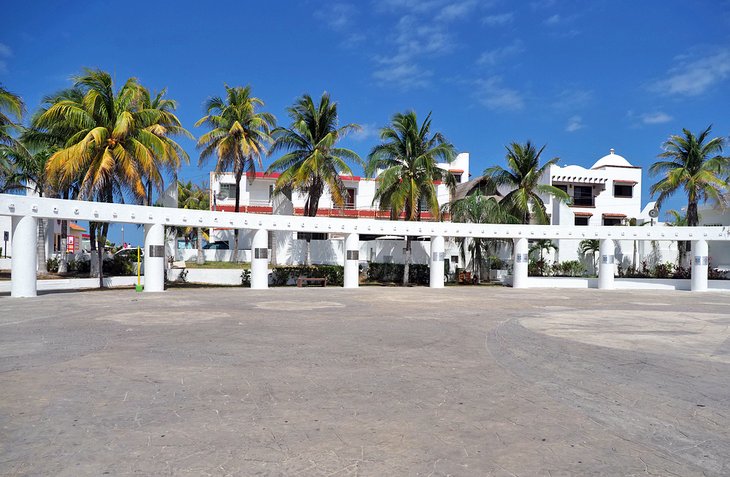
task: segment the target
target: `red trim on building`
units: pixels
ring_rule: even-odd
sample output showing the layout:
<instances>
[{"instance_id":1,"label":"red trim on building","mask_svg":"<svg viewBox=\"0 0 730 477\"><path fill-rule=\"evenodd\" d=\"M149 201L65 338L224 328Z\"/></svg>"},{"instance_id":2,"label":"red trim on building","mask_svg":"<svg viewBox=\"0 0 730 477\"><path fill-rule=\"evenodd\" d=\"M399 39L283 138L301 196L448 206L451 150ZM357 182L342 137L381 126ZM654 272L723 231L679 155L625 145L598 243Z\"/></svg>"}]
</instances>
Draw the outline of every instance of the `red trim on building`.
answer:
<instances>
[{"instance_id":1,"label":"red trim on building","mask_svg":"<svg viewBox=\"0 0 730 477\"><path fill-rule=\"evenodd\" d=\"M262 172L254 172L256 173L246 172L246 177L250 179L252 177L259 179L270 179L275 180L279 178L281 174L277 172L270 173ZM356 176L340 175L340 179L344 181L360 181L362 177Z\"/></svg>"},{"instance_id":2,"label":"red trim on building","mask_svg":"<svg viewBox=\"0 0 730 477\"><path fill-rule=\"evenodd\" d=\"M239 212L246 213L253 213L270 214L274 211L272 206L246 205L239 205ZM230 212L235 212L235 206L231 205L217 205L217 211Z\"/></svg>"}]
</instances>

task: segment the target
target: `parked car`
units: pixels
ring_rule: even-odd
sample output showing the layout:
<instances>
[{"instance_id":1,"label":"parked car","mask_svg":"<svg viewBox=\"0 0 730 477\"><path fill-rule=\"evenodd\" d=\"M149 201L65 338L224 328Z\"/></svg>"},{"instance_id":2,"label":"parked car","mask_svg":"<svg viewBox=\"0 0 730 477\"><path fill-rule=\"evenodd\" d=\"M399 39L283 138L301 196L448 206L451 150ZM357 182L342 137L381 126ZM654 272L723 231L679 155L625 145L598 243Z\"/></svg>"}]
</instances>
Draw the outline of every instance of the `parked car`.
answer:
<instances>
[{"instance_id":1,"label":"parked car","mask_svg":"<svg viewBox=\"0 0 730 477\"><path fill-rule=\"evenodd\" d=\"M216 242L211 242L206 244L202 248L206 250L229 250L229 246L228 242L222 241L214 241Z\"/></svg>"}]
</instances>

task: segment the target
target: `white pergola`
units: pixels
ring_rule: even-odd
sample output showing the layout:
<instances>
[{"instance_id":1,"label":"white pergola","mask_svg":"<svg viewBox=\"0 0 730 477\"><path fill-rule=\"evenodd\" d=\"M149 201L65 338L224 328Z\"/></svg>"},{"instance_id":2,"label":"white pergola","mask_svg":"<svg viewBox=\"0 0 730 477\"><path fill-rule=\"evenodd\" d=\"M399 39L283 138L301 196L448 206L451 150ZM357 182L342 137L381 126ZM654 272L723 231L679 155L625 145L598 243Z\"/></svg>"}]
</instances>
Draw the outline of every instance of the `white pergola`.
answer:
<instances>
[{"instance_id":1,"label":"white pergola","mask_svg":"<svg viewBox=\"0 0 730 477\"><path fill-rule=\"evenodd\" d=\"M209 228L229 228L254 230L251 255L251 288L268 289L268 232L274 231L337 233L345 234L344 288L358 287L359 234L430 236L430 288L444 287L444 237L510 239L514 240L513 271L513 288L526 288L528 272L528 239L600 239L600 254L598 288L614 289L614 240L648 240L693 241L691 291L706 291L708 286L708 241L730 241L730 227L615 227L473 224L445 222L418 222L320 217L310 217L205 211L68 200L0 194L0 215L12 216L12 254L11 297L34 297L37 291L36 270L37 221L42 218L117 223L133 223L145 225L144 248L145 292L160 292L164 290L165 255L164 250L164 226L189 226Z\"/></svg>"}]
</instances>

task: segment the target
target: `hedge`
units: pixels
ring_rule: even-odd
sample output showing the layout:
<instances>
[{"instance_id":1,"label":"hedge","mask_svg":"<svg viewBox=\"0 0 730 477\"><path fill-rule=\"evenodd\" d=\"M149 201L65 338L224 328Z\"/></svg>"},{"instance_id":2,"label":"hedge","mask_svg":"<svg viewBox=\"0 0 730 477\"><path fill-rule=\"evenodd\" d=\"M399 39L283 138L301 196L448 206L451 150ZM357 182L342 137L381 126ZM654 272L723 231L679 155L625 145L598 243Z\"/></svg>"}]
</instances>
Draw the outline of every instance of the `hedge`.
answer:
<instances>
[{"instance_id":1,"label":"hedge","mask_svg":"<svg viewBox=\"0 0 730 477\"><path fill-rule=\"evenodd\" d=\"M342 286L344 282L344 267L339 265L315 265L311 266L277 266L272 269L272 286L286 286L290 281L294 281L301 276L312 278L326 278L328 285L337 286Z\"/></svg>"},{"instance_id":2,"label":"hedge","mask_svg":"<svg viewBox=\"0 0 730 477\"><path fill-rule=\"evenodd\" d=\"M386 263L369 263L368 274L368 280L383 283L402 283L404 268L404 264ZM430 281L430 270L428 265L422 264L411 264L409 267L409 281L411 284L428 285Z\"/></svg>"}]
</instances>

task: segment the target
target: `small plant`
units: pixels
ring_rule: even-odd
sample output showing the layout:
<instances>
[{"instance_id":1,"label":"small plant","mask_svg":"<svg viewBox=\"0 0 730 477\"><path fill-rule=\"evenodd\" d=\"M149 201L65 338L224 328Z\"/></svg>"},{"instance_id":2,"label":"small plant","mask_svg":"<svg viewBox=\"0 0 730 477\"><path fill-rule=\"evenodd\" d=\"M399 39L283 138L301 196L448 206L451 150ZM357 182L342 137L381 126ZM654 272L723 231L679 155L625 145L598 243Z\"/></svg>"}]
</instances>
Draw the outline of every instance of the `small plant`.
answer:
<instances>
[{"instance_id":1,"label":"small plant","mask_svg":"<svg viewBox=\"0 0 730 477\"><path fill-rule=\"evenodd\" d=\"M242 286L246 287L250 287L251 285L251 273L250 269L245 269L242 271L241 278Z\"/></svg>"},{"instance_id":2,"label":"small plant","mask_svg":"<svg viewBox=\"0 0 730 477\"><path fill-rule=\"evenodd\" d=\"M176 280L176 282L181 283L187 283L187 279L188 271L187 269L182 269Z\"/></svg>"},{"instance_id":3,"label":"small plant","mask_svg":"<svg viewBox=\"0 0 730 477\"><path fill-rule=\"evenodd\" d=\"M401 283L404 266L403 264L387 263L369 263L368 272L368 280L383 283ZM409 284L428 285L430 282L430 269L428 265L422 264L410 264L409 269Z\"/></svg>"},{"instance_id":4,"label":"small plant","mask_svg":"<svg viewBox=\"0 0 730 477\"><path fill-rule=\"evenodd\" d=\"M47 259L46 263L48 272L55 273L59 272L58 271L59 265L59 259L55 257Z\"/></svg>"},{"instance_id":5,"label":"small plant","mask_svg":"<svg viewBox=\"0 0 730 477\"><path fill-rule=\"evenodd\" d=\"M339 265L315 265L311 266L281 266L272 268L272 286L285 286L290 282L296 281L298 277L302 276L314 278L326 278L328 285L338 286L342 286L344 282L344 267Z\"/></svg>"},{"instance_id":6,"label":"small plant","mask_svg":"<svg viewBox=\"0 0 730 477\"><path fill-rule=\"evenodd\" d=\"M556 276L573 277L582 276L586 270L582 263L577 260L572 260L555 264L553 268L554 273Z\"/></svg>"}]
</instances>

